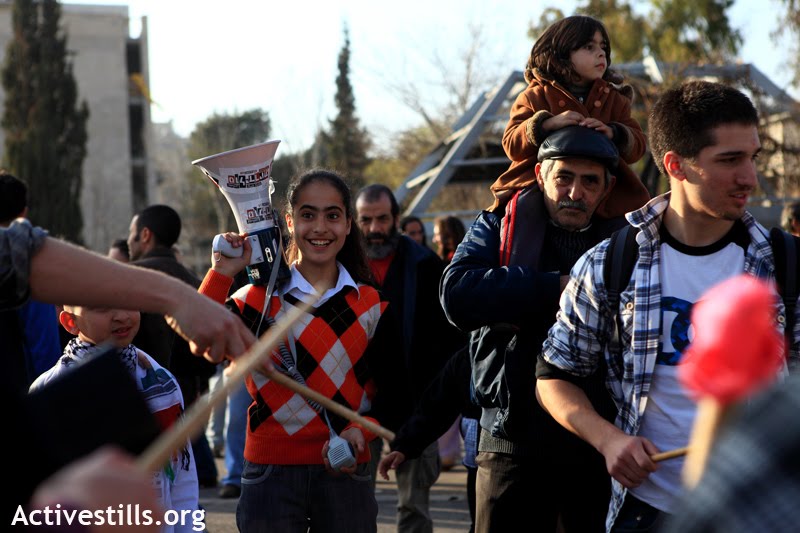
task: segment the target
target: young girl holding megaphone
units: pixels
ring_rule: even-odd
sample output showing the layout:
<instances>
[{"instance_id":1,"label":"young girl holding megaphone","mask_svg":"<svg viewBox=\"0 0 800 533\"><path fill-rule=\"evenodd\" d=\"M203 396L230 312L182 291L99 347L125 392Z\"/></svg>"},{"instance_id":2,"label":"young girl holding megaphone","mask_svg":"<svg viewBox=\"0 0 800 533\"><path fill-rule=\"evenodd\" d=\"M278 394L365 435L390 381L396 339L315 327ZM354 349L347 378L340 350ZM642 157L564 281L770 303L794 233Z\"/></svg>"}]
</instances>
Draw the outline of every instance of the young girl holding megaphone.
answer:
<instances>
[{"instance_id":1,"label":"young girl holding megaphone","mask_svg":"<svg viewBox=\"0 0 800 533\"><path fill-rule=\"evenodd\" d=\"M245 250L239 258L217 253L199 291L225 304L259 336L292 308L321 295L272 357L275 366L296 380L368 417L376 382L379 386L391 370L381 358L382 345L392 338L387 329L392 327L384 313L387 304L372 285L358 226L354 224L351 193L341 176L327 170L312 170L294 179L288 188L285 218L291 240L288 250L291 276L278 282L272 295L264 284L247 284L225 301L234 276L250 263L251 242L236 233L223 234L231 248ZM366 443L376 436L357 424L353 424L273 382L261 373L252 373L245 382L253 400L249 408L241 495L237 512L237 525L241 531L297 531L334 530L353 532L376 532L377 506L368 471L369 449Z\"/></svg>"}]
</instances>

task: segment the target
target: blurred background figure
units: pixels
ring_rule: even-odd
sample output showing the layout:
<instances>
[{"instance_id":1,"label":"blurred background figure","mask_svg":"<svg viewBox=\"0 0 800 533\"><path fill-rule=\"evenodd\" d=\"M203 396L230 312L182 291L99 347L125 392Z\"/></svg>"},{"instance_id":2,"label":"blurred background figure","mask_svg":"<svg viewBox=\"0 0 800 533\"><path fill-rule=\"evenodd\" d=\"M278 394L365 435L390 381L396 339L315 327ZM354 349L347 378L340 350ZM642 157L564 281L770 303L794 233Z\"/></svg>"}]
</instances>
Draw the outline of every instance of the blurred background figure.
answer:
<instances>
[{"instance_id":1,"label":"blurred background figure","mask_svg":"<svg viewBox=\"0 0 800 533\"><path fill-rule=\"evenodd\" d=\"M401 219L400 224L401 233L407 236L420 245L427 247L425 228L421 220L415 216L408 216Z\"/></svg>"},{"instance_id":2,"label":"blurred background figure","mask_svg":"<svg viewBox=\"0 0 800 533\"><path fill-rule=\"evenodd\" d=\"M126 239L115 239L112 243L107 254L109 258L125 263L129 262L130 258L128 245Z\"/></svg>"},{"instance_id":3,"label":"blurred background figure","mask_svg":"<svg viewBox=\"0 0 800 533\"><path fill-rule=\"evenodd\" d=\"M56 309L54 305L29 299L24 305L15 309L7 309L0 311L0 345L5 356L3 364L5 373L11 376L11 381L17 386L19 391L25 392L36 377L53 366L62 353ZM28 187L23 181L0 169L0 227L8 227L14 219L28 216Z\"/></svg>"},{"instance_id":4,"label":"blurred background figure","mask_svg":"<svg viewBox=\"0 0 800 533\"><path fill-rule=\"evenodd\" d=\"M132 265L159 271L178 279L197 289L201 283L196 276L177 260L173 247L181 234L182 224L179 214L168 205L150 205L132 217L129 229L128 246ZM170 370L179 383L187 408L208 390L208 379L216 372L216 366L203 359L192 355L188 343L175 334L162 315L142 313L139 332L132 343L150 355L160 364ZM198 480L201 487L216 487L218 474L211 449L203 432L192 441L197 467Z\"/></svg>"},{"instance_id":5,"label":"blurred background figure","mask_svg":"<svg viewBox=\"0 0 800 533\"><path fill-rule=\"evenodd\" d=\"M466 231L464 225L461 220L453 216L442 216L435 219L434 224L432 242L437 248L437 253L447 265L451 261L456 248L463 238Z\"/></svg>"},{"instance_id":6,"label":"blurred background figure","mask_svg":"<svg viewBox=\"0 0 800 533\"><path fill-rule=\"evenodd\" d=\"M448 265L451 261L456 248L463 238L466 231L464 225L461 220L453 216L439 216L434 221L432 241L440 258ZM443 470L448 471L461 461L461 418L459 417L449 429L438 440L439 452Z\"/></svg>"},{"instance_id":7,"label":"blurred background figure","mask_svg":"<svg viewBox=\"0 0 800 533\"><path fill-rule=\"evenodd\" d=\"M794 202L794 203L787 205L783 214L783 224L785 230L795 236L800 236L800 202Z\"/></svg>"}]
</instances>

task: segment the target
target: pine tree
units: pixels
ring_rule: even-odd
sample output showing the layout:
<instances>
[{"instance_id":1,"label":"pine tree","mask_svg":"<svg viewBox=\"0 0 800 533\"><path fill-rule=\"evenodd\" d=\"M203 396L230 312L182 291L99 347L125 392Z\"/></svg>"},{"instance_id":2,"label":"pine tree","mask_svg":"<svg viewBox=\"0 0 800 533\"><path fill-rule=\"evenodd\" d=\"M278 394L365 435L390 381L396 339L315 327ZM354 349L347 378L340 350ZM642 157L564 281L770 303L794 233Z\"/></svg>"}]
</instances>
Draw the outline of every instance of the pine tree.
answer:
<instances>
[{"instance_id":1,"label":"pine tree","mask_svg":"<svg viewBox=\"0 0 800 533\"><path fill-rule=\"evenodd\" d=\"M68 57L65 34L60 28L61 7L56 0L14 0L12 11L13 38L9 43L2 71L2 83L5 93L5 104L1 123L5 134L4 167L28 183L30 191L29 216L36 224L46 228L53 234L80 243L83 224L79 201L82 182L82 167L86 152L88 107L85 101L78 105L78 94L71 61Z\"/></svg>"},{"instance_id":2,"label":"pine tree","mask_svg":"<svg viewBox=\"0 0 800 533\"><path fill-rule=\"evenodd\" d=\"M349 181L354 190L364 185L364 171L369 163L368 151L370 147L370 142L367 131L360 126L356 113L355 98L349 76L350 46L349 31L345 26L344 33L344 44L338 56L338 74L336 80L337 89L335 96L337 111L336 117L330 121L330 128L322 137L325 157L323 159L325 164L334 168L343 174Z\"/></svg>"}]
</instances>

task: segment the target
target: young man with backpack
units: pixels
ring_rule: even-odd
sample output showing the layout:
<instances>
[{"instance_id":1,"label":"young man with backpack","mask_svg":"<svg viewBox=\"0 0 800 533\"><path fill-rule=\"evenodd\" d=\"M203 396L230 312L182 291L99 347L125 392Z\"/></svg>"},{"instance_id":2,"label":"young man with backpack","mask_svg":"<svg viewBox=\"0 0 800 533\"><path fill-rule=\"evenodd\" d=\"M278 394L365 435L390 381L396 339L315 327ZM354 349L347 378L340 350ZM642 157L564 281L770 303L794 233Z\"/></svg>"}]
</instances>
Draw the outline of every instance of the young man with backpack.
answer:
<instances>
[{"instance_id":1,"label":"young man with backpack","mask_svg":"<svg viewBox=\"0 0 800 533\"><path fill-rule=\"evenodd\" d=\"M624 254L624 245L609 251L609 240L597 245L577 262L562 298L559 315L545 342L537 370L537 392L540 402L559 423L585 440L602 454L614 482L606 525L608 531L654 531L668 515L681 512L676 503L681 487L682 460L669 460L657 465L650 458L651 454L686 445L697 405L687 396L676 379L676 368L691 339L689 317L693 303L711 286L743 272L769 280L776 280L776 270L786 270L786 263L777 263L769 233L744 208L757 183L755 161L761 149L757 129L758 115L750 100L741 92L716 82L688 82L665 92L653 108L649 122L650 143L655 161L670 180L671 191L652 200L640 210L627 214L638 248L634 269L617 296L607 289L616 274L606 267L611 255ZM614 424L598 414L572 379L599 371L606 373L606 383L618 408ZM776 296L779 329L792 322L789 363L797 362L800 332L794 307L794 320L786 315L786 304Z\"/></svg>"}]
</instances>

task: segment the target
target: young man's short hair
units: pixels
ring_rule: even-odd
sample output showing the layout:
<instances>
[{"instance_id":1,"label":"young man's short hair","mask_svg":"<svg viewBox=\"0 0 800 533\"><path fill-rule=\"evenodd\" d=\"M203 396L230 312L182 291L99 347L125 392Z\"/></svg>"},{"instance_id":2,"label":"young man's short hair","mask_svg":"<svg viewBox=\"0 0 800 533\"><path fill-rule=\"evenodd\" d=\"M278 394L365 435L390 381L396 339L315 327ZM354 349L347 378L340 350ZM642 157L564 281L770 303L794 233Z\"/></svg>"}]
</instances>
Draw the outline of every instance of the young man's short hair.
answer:
<instances>
[{"instance_id":1,"label":"young man's short hair","mask_svg":"<svg viewBox=\"0 0 800 533\"><path fill-rule=\"evenodd\" d=\"M28 204L28 187L24 182L4 170L0 170L0 225L8 225L13 220L21 215L24 211Z\"/></svg>"},{"instance_id":2,"label":"young man's short hair","mask_svg":"<svg viewBox=\"0 0 800 533\"><path fill-rule=\"evenodd\" d=\"M152 205L142 210L138 215L136 223L137 235L146 227L152 232L158 244L167 247L171 247L178 240L181 230L181 220L177 212L169 206L163 205Z\"/></svg>"},{"instance_id":3,"label":"young man's short hair","mask_svg":"<svg viewBox=\"0 0 800 533\"><path fill-rule=\"evenodd\" d=\"M719 83L703 81L691 81L672 88L662 94L652 109L648 123L648 136L653 157L660 171L666 174L663 164L664 155L670 150L685 158L696 158L702 149L715 143L711 130L724 124L758 125L757 111L748 97L735 88Z\"/></svg>"}]
</instances>

